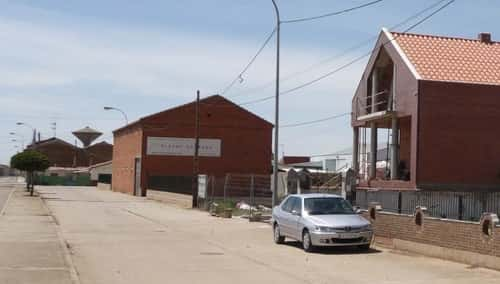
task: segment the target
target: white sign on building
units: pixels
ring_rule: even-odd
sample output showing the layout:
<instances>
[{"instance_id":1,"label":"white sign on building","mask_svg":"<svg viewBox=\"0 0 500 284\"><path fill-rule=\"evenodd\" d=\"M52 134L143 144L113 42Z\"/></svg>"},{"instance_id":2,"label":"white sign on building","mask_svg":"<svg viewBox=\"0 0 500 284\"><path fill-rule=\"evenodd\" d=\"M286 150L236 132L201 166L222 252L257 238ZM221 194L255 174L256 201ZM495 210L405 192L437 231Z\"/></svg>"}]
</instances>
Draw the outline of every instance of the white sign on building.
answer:
<instances>
[{"instance_id":1,"label":"white sign on building","mask_svg":"<svg viewBox=\"0 0 500 284\"><path fill-rule=\"evenodd\" d=\"M194 156L195 142L194 138L159 137L158 137L147 137L147 149L146 151L147 155L181 156ZM208 157L221 157L221 139L199 139L199 156Z\"/></svg>"},{"instance_id":2,"label":"white sign on building","mask_svg":"<svg viewBox=\"0 0 500 284\"><path fill-rule=\"evenodd\" d=\"M200 198L205 199L206 197L208 178L208 176L206 175L198 175L198 198Z\"/></svg>"}]
</instances>

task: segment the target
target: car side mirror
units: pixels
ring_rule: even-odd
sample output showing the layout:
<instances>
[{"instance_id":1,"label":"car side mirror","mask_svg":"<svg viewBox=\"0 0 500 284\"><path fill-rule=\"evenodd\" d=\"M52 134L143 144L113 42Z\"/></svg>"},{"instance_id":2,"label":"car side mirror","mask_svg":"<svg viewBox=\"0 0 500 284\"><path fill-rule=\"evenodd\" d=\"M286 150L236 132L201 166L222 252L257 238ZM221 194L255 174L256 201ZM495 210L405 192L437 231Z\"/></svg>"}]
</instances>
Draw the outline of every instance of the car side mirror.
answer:
<instances>
[{"instance_id":1,"label":"car side mirror","mask_svg":"<svg viewBox=\"0 0 500 284\"><path fill-rule=\"evenodd\" d=\"M362 214L368 212L368 210L364 209L358 207L358 208L355 209L355 213L358 214Z\"/></svg>"},{"instance_id":2,"label":"car side mirror","mask_svg":"<svg viewBox=\"0 0 500 284\"><path fill-rule=\"evenodd\" d=\"M301 216L301 213L295 210L292 210L291 214L292 212L292 215L298 216Z\"/></svg>"}]
</instances>

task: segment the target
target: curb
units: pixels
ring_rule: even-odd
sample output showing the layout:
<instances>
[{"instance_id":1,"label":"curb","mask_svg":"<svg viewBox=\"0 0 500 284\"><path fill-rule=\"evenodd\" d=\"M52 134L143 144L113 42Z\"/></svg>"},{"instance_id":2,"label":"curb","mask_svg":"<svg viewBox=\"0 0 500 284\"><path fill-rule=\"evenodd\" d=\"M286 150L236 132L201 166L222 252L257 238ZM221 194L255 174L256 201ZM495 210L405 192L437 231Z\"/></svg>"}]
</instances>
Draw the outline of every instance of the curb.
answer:
<instances>
[{"instance_id":1,"label":"curb","mask_svg":"<svg viewBox=\"0 0 500 284\"><path fill-rule=\"evenodd\" d=\"M41 197L40 192L37 192L40 199L44 207L47 211L50 216L53 220L55 227L56 233L61 247L63 251L64 257L69 269L71 280L73 284L81 284L80 279L72 258L71 253L69 249L69 245L64 239L57 219L49 208L45 201Z\"/></svg>"},{"instance_id":2,"label":"curb","mask_svg":"<svg viewBox=\"0 0 500 284\"><path fill-rule=\"evenodd\" d=\"M13 194L16 190L16 188L14 187L9 194L9 196L8 196L6 201L5 202L3 207L0 211L0 216L4 215L5 211L10 200Z\"/></svg>"}]
</instances>

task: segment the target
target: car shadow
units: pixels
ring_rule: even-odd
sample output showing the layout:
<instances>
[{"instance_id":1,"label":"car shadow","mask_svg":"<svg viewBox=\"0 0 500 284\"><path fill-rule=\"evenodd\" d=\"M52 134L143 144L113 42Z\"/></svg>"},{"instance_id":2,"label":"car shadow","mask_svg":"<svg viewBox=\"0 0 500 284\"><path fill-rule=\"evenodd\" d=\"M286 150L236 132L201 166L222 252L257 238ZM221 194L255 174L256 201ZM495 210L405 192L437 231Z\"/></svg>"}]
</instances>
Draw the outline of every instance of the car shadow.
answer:
<instances>
[{"instance_id":1,"label":"car shadow","mask_svg":"<svg viewBox=\"0 0 500 284\"><path fill-rule=\"evenodd\" d=\"M357 254L375 254L383 252L372 247L368 250L363 250L355 246L346 246L330 247L327 246L323 247L316 247L312 253L315 254L336 255ZM298 241L285 241L284 245L295 247L302 250L302 243Z\"/></svg>"}]
</instances>

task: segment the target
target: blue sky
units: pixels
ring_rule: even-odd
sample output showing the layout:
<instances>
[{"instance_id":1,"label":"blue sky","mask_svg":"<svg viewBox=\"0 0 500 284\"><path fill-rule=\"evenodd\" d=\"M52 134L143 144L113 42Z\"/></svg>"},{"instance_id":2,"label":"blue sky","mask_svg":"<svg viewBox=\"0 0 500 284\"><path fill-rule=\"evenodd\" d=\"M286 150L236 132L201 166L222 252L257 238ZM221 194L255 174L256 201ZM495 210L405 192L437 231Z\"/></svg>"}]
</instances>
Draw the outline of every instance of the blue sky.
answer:
<instances>
[{"instance_id":1,"label":"blue sky","mask_svg":"<svg viewBox=\"0 0 500 284\"><path fill-rule=\"evenodd\" d=\"M198 88L205 95L221 91L242 69L274 27L274 11L270 0L197 0L172 1L162 0L124 1L113 0L59 1L6 1L0 0L0 163L6 163L15 151L9 132L17 132L29 140L31 130L15 125L16 121L26 122L41 130L43 138L51 137L50 122L57 122L57 136L74 143L70 132L88 125L104 132L102 139L112 142L111 131L124 123L119 113L102 111L104 105L116 106L126 111L131 120L192 100ZM317 62L335 55L378 34L381 28L391 26L437 1L386 0L376 5L347 14L311 22L282 25L282 76L302 70ZM281 123L285 124L317 119L349 111L351 98L359 80L366 61L362 61L318 83L283 98L281 108ZM457 0L454 4L412 32L475 38L478 32L491 32L494 40L500 40L500 26L498 22L500 2L491 0ZM339 119L302 127L282 129L280 137L285 152L291 155L328 153L351 146L351 132L348 116ZM273 94L273 86L268 84L274 77L274 39L244 77L244 81L227 93L228 98L240 103ZM368 2L365 0L280 0L279 5L284 19L315 15L346 8ZM372 43L352 53L282 82L283 90L315 78L370 50ZM250 110L269 120L273 120L273 101L268 101L248 106ZM267 84L267 88L254 89Z\"/></svg>"}]
</instances>

